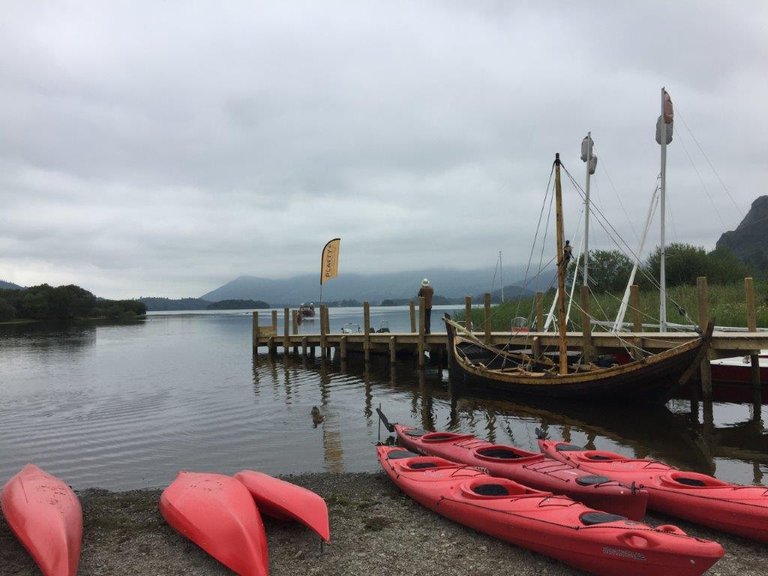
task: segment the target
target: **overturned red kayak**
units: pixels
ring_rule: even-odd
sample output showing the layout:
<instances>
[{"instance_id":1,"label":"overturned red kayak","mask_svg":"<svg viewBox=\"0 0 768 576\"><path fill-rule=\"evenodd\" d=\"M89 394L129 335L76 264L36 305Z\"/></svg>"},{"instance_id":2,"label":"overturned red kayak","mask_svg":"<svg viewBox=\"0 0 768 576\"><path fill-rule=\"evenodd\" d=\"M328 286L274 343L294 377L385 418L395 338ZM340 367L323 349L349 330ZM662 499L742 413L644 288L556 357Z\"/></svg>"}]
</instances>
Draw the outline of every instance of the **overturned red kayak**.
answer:
<instances>
[{"instance_id":1,"label":"overturned red kayak","mask_svg":"<svg viewBox=\"0 0 768 576\"><path fill-rule=\"evenodd\" d=\"M648 507L657 511L717 529L768 543L768 488L760 486L746 486L729 483L701 473L681 471L674 467L657 460L629 458L613 452L586 449L568 443L545 440L538 440L542 452L574 467L591 473L604 475L622 482L635 482L647 490L649 495Z\"/></svg>"},{"instance_id":2,"label":"overturned red kayak","mask_svg":"<svg viewBox=\"0 0 768 576\"><path fill-rule=\"evenodd\" d=\"M263 473L250 470L245 470L235 474L235 478L245 485L253 497L260 511L264 514L277 519L297 521L305 525L315 532L326 542L330 542L330 531L327 505L322 497L310 490L268 475Z\"/></svg>"},{"instance_id":3,"label":"overturned red kayak","mask_svg":"<svg viewBox=\"0 0 768 576\"><path fill-rule=\"evenodd\" d=\"M172 527L236 573L248 576L267 576L269 571L267 542L261 517L252 496L244 485L233 477L218 474L206 473L180 472L174 482L163 491L159 505L161 514Z\"/></svg>"},{"instance_id":4,"label":"overturned red kayak","mask_svg":"<svg viewBox=\"0 0 768 576\"><path fill-rule=\"evenodd\" d=\"M691 537L675 526L661 526L653 528L617 515L596 511L566 497L531 489L508 479L491 477L476 468L459 465L438 457L414 455L400 448L377 446L380 464L396 485L420 504L452 520L511 543L550 556L574 567L604 576L699 576L725 554L720 544Z\"/></svg>"},{"instance_id":5,"label":"overturned red kayak","mask_svg":"<svg viewBox=\"0 0 768 576\"><path fill-rule=\"evenodd\" d=\"M32 464L28 464L4 485L0 499L3 514L10 527L22 544L29 552L45 576L73 576L77 573L82 539L83 525L81 505L76 495L66 483Z\"/></svg>"},{"instance_id":6,"label":"overturned red kayak","mask_svg":"<svg viewBox=\"0 0 768 576\"><path fill-rule=\"evenodd\" d=\"M536 489L566 495L593 508L621 515L634 520L641 520L645 515L648 493L630 484L629 486L603 476L577 470L567 464L547 458L543 454L526 451L513 446L493 444L469 434L458 434L447 432L429 432L397 424L393 424L399 443L413 452L441 457L452 461L485 469L490 475L507 478Z\"/></svg>"}]
</instances>

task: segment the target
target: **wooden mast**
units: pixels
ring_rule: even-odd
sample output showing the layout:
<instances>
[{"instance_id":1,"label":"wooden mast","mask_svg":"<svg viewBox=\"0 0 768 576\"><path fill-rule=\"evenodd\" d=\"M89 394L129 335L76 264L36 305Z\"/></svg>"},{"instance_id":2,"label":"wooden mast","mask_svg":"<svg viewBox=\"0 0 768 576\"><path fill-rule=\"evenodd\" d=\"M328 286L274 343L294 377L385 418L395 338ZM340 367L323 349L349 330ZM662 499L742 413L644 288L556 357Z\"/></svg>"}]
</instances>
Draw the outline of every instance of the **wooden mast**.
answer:
<instances>
[{"instance_id":1,"label":"wooden mast","mask_svg":"<svg viewBox=\"0 0 768 576\"><path fill-rule=\"evenodd\" d=\"M567 262L564 256L564 238L562 204L562 194L560 172L561 161L557 152L555 162L556 219L556 226L557 234L556 238L557 250L557 254L556 259L558 271L558 318L559 340L559 374L568 374L567 342L566 332L565 289L565 277Z\"/></svg>"}]
</instances>

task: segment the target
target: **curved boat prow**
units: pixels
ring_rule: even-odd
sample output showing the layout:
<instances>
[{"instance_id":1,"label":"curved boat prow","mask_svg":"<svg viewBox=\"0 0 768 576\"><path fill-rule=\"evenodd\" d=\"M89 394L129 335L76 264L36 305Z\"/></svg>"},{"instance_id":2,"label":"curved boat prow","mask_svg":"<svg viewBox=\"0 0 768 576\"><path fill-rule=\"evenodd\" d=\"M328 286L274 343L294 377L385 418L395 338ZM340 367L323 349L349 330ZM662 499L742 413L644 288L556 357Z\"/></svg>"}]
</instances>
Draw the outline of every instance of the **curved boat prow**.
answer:
<instances>
[{"instance_id":1,"label":"curved boat prow","mask_svg":"<svg viewBox=\"0 0 768 576\"><path fill-rule=\"evenodd\" d=\"M330 531L327 505L322 497L310 490L260 472L249 470L244 470L235 474L235 478L241 482L249 491L261 511L268 516L282 520L292 520L300 522L315 532L326 542L330 542Z\"/></svg>"},{"instance_id":2,"label":"curved boat prow","mask_svg":"<svg viewBox=\"0 0 768 576\"><path fill-rule=\"evenodd\" d=\"M180 472L175 481L162 492L159 505L161 514L173 528L196 544L220 562L237 573L246 576L268 576L269 570L267 543L263 524L254 500L243 484L230 476L208 473Z\"/></svg>"},{"instance_id":3,"label":"curved boat prow","mask_svg":"<svg viewBox=\"0 0 768 576\"><path fill-rule=\"evenodd\" d=\"M45 576L73 576L77 575L82 538L83 525L81 505L76 495L65 482L47 473L33 464L28 464L3 486L0 504L8 525L31 555Z\"/></svg>"}]
</instances>

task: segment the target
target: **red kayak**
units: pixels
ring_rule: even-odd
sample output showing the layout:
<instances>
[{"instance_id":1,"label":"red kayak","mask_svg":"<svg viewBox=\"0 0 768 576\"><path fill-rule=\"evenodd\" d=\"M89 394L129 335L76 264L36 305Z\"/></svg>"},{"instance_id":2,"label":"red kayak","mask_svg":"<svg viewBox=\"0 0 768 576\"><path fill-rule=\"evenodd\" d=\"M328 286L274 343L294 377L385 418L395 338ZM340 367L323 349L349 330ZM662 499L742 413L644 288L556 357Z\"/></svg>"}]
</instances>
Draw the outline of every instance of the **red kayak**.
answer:
<instances>
[{"instance_id":1,"label":"red kayak","mask_svg":"<svg viewBox=\"0 0 768 576\"><path fill-rule=\"evenodd\" d=\"M252 496L243 484L230 476L208 473L180 472L174 482L163 491L159 505L161 514L172 527L236 573L247 576L267 576L269 571L267 542L261 517Z\"/></svg>"},{"instance_id":2,"label":"red kayak","mask_svg":"<svg viewBox=\"0 0 768 576\"><path fill-rule=\"evenodd\" d=\"M458 434L447 432L428 432L394 423L394 429L398 439L398 443L412 451L421 454L436 456L471 466L480 467L493 476L504 477L536 489L566 495L593 508L621 515L634 520L641 520L645 515L648 493L605 477L577 470L567 464L547 458L543 454L526 451L513 446L493 444L469 434Z\"/></svg>"},{"instance_id":3,"label":"red kayak","mask_svg":"<svg viewBox=\"0 0 768 576\"><path fill-rule=\"evenodd\" d=\"M378 446L377 451L380 464L395 484L409 496L426 507L454 521L519 546L547 555L579 569L603 576L699 576L723 556L724 551L718 543L690 537L677 527L668 525L655 528L616 515L594 510L569 498L529 488L508 479L491 477L476 468L459 465L441 458L429 456L415 456L401 448Z\"/></svg>"},{"instance_id":4,"label":"red kayak","mask_svg":"<svg viewBox=\"0 0 768 576\"><path fill-rule=\"evenodd\" d=\"M28 464L8 481L3 488L0 500L2 511L8 524L23 545L29 552L45 576L75 576L78 568L83 529L82 510L77 496L65 482L49 474L32 464Z\"/></svg>"},{"instance_id":5,"label":"red kayak","mask_svg":"<svg viewBox=\"0 0 768 576\"><path fill-rule=\"evenodd\" d=\"M604 475L622 482L635 482L649 492L648 506L657 511L717 529L768 543L768 488L759 486L746 486L729 483L705 474L683 471L657 460L629 458L617 453L595 450L587 450L571 444L539 439L540 450L547 455L589 473Z\"/></svg>"},{"instance_id":6,"label":"red kayak","mask_svg":"<svg viewBox=\"0 0 768 576\"><path fill-rule=\"evenodd\" d=\"M314 492L286 481L281 480L260 472L245 470L235 474L235 478L245 485L253 497L260 511L265 514L276 519L297 521L305 525L315 532L326 542L330 542L330 534L328 510L324 499Z\"/></svg>"}]
</instances>

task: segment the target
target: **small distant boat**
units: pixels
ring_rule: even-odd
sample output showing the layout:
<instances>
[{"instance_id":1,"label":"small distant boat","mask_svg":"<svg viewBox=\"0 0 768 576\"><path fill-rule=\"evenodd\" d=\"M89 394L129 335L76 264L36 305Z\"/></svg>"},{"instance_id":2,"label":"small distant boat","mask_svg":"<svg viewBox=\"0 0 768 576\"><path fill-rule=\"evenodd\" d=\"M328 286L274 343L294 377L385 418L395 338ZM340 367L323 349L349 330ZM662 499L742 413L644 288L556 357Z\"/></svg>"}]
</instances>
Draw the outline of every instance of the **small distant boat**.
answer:
<instances>
[{"instance_id":1,"label":"small distant boat","mask_svg":"<svg viewBox=\"0 0 768 576\"><path fill-rule=\"evenodd\" d=\"M266 537L261 517L253 498L247 488L233 477L210 473L180 472L175 480L162 493L159 505L161 514L172 527L236 573L246 576L267 576L269 572L268 551Z\"/></svg>"},{"instance_id":2,"label":"small distant boat","mask_svg":"<svg viewBox=\"0 0 768 576\"><path fill-rule=\"evenodd\" d=\"M316 533L326 542L330 542L330 532L328 510L324 499L314 492L305 488L260 472L249 470L244 470L235 474L235 478L241 482L246 487L253 497L260 511L265 514L276 519L296 521L306 526Z\"/></svg>"},{"instance_id":3,"label":"small distant boat","mask_svg":"<svg viewBox=\"0 0 768 576\"><path fill-rule=\"evenodd\" d=\"M314 303L301 303L298 309L297 314L297 320L300 324L303 320L310 319L314 319L315 315L315 308Z\"/></svg>"},{"instance_id":4,"label":"small distant boat","mask_svg":"<svg viewBox=\"0 0 768 576\"><path fill-rule=\"evenodd\" d=\"M0 500L3 514L11 529L33 558L45 576L73 576L77 575L83 530L82 509L77 496L65 482L47 473L33 464L28 464L8 481L3 488Z\"/></svg>"},{"instance_id":5,"label":"small distant boat","mask_svg":"<svg viewBox=\"0 0 768 576\"><path fill-rule=\"evenodd\" d=\"M415 428L393 424L399 444L414 452L438 457L483 469L493 476L507 478L536 489L566 495L591 507L627 517L634 520L641 520L645 515L648 493L633 486L628 486L603 476L575 470L567 464L546 457L540 453L529 452L513 446L494 444L468 434L457 434L449 432L427 432Z\"/></svg>"},{"instance_id":6,"label":"small distant boat","mask_svg":"<svg viewBox=\"0 0 768 576\"><path fill-rule=\"evenodd\" d=\"M569 464L574 467L591 473L604 475L622 482L635 482L649 492L648 507L669 515L759 541L768 542L768 488L761 486L748 486L733 484L702 473L683 471L657 460L631 458L612 452L586 449L568 443L539 439L540 450L548 456Z\"/></svg>"},{"instance_id":7,"label":"small distant boat","mask_svg":"<svg viewBox=\"0 0 768 576\"><path fill-rule=\"evenodd\" d=\"M511 543L554 558L579 569L602 576L700 576L725 554L719 543L691 537L675 526L664 525L654 528L616 515L594 510L569 498L529 488L508 479L491 477L476 468L460 465L438 457L419 456L396 447L378 446L377 453L380 464L392 481L406 494L427 508L456 522Z\"/></svg>"}]
</instances>

